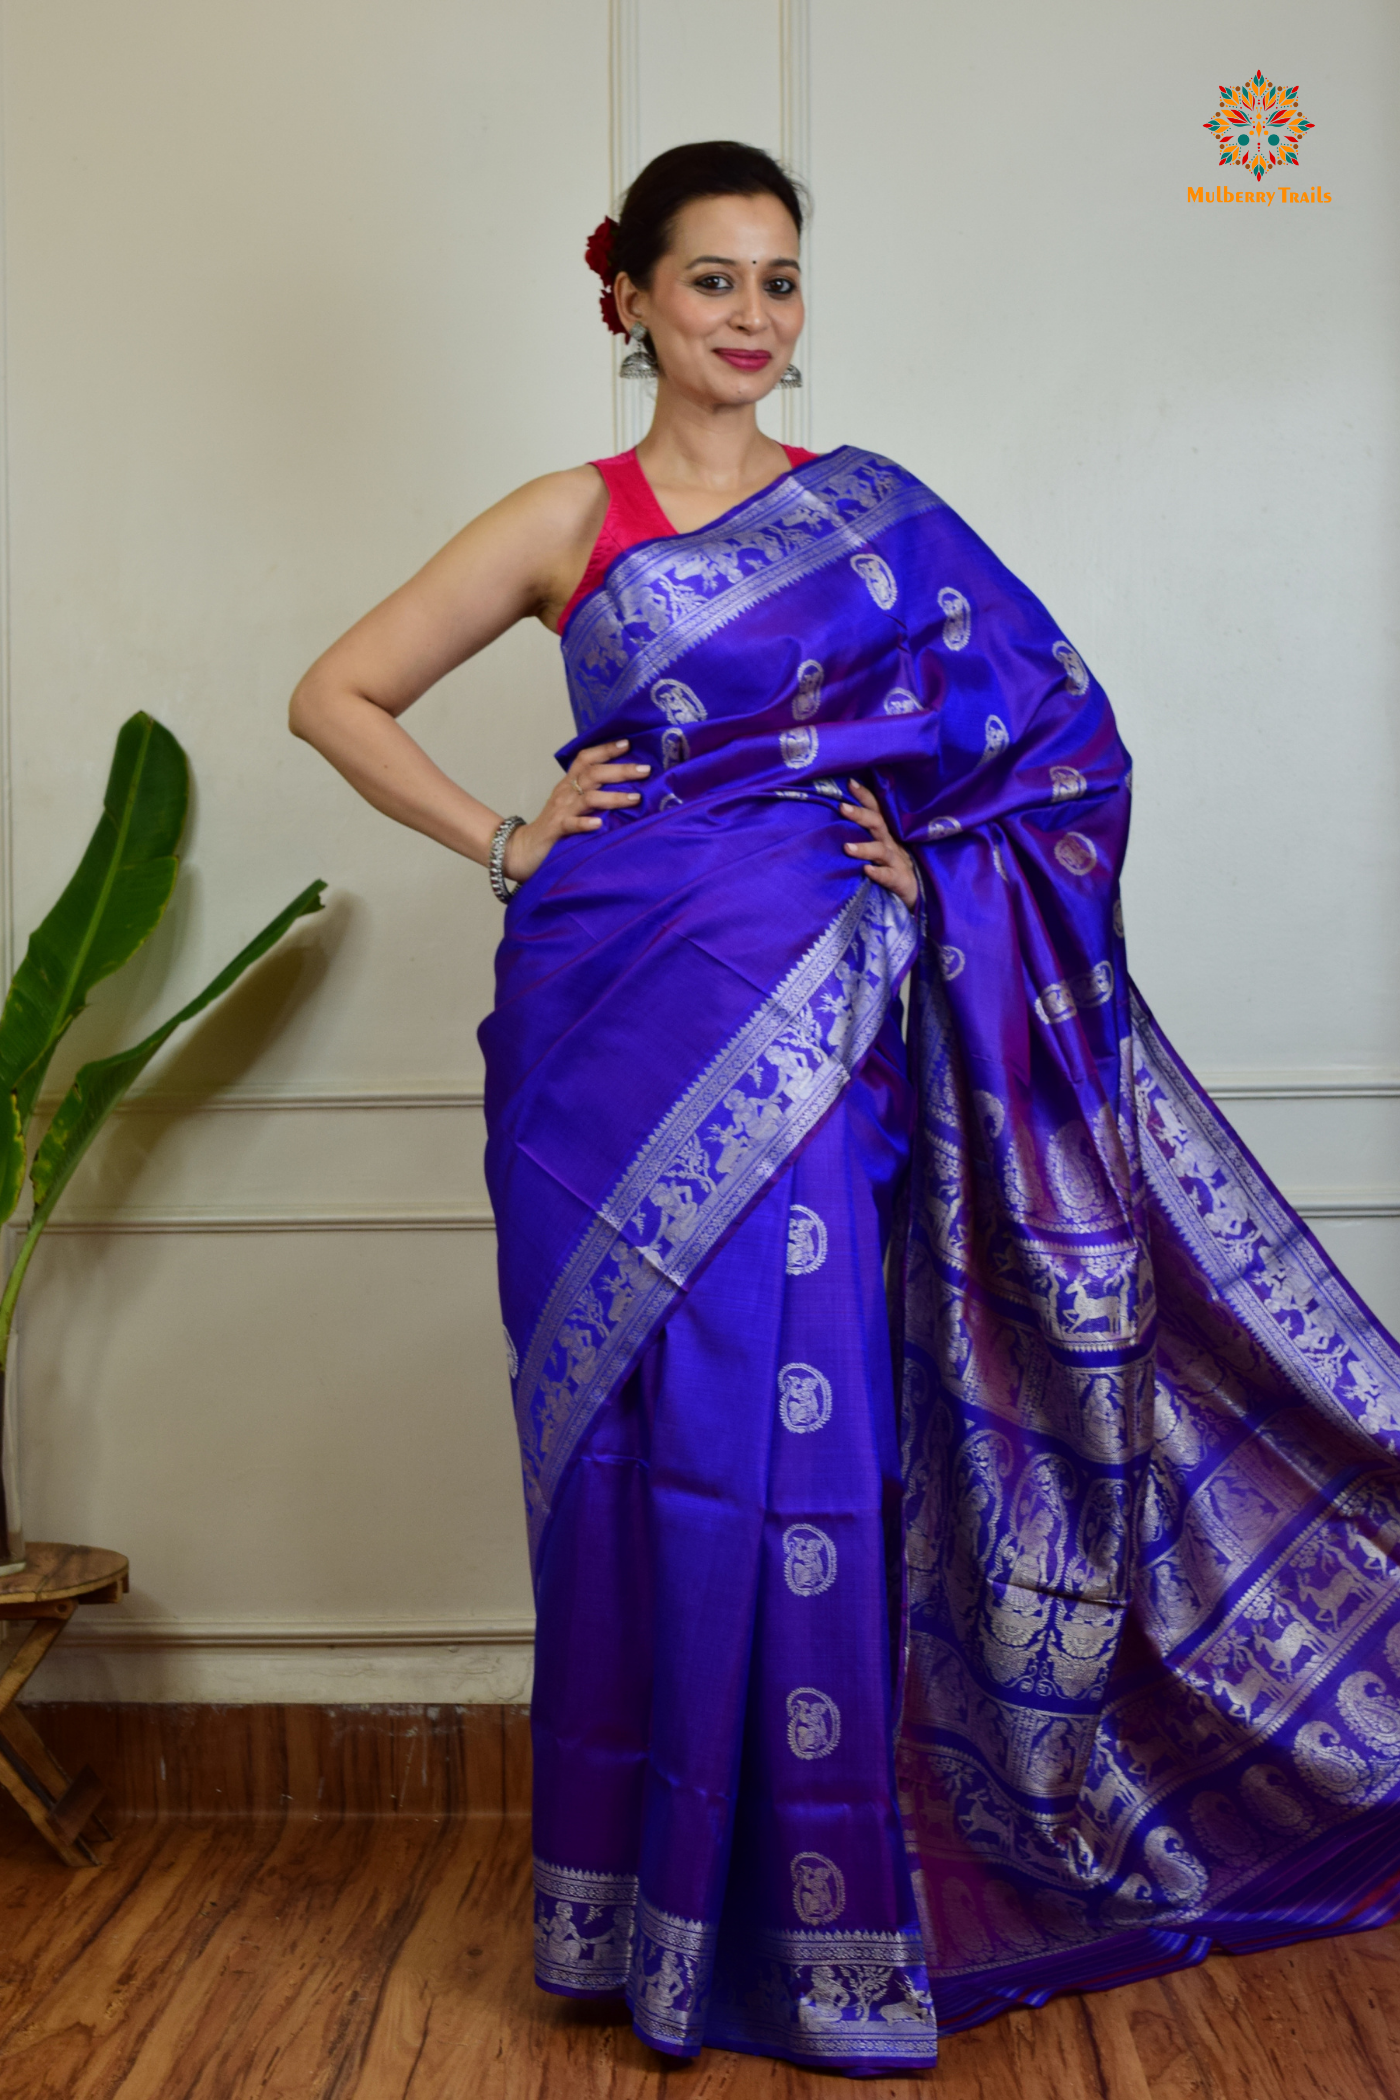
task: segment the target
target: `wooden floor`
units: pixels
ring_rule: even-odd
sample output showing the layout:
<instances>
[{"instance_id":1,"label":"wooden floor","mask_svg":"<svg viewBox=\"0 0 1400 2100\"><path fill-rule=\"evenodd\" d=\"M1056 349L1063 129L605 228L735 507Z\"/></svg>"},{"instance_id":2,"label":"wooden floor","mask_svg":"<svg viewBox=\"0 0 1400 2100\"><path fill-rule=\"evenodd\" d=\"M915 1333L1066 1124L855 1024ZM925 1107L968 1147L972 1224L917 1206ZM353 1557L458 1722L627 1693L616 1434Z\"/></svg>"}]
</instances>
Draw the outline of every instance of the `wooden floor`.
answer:
<instances>
[{"instance_id":1,"label":"wooden floor","mask_svg":"<svg viewBox=\"0 0 1400 2100\"><path fill-rule=\"evenodd\" d=\"M425 2100L820 2100L844 2080L711 2050L693 2067L671 2065L638 2043L619 2008L583 2008L536 1992L530 1979L528 1822L521 1816L146 1819L125 1824L106 1868L78 1873L63 1868L19 1816L0 1813L0 2097L9 2100ZM1245 1959L1218 1958L1175 1977L1010 2015L945 2043L940 2069L921 2078L862 2080L859 2091L887 2100L1400 2100L1400 1928Z\"/></svg>"}]
</instances>

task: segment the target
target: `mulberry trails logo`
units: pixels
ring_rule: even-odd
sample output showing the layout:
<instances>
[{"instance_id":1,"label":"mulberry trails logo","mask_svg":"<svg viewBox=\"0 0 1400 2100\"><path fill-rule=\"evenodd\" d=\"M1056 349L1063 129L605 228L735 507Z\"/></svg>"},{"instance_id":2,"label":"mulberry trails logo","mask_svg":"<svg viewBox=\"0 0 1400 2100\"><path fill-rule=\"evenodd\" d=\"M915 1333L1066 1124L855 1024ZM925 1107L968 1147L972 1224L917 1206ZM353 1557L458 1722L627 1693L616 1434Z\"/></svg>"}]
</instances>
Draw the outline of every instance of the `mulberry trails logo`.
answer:
<instances>
[{"instance_id":1,"label":"mulberry trails logo","mask_svg":"<svg viewBox=\"0 0 1400 2100\"><path fill-rule=\"evenodd\" d=\"M1220 149L1220 166L1242 170L1245 186L1235 191L1223 180L1213 189L1188 185L1189 203L1297 204L1331 202L1331 193L1315 187L1298 191L1274 177L1277 187L1264 187L1266 174L1298 165L1298 155L1304 134L1316 127L1300 112L1297 87L1280 87L1259 72L1238 87L1221 87L1219 108L1203 127L1212 133Z\"/></svg>"}]
</instances>

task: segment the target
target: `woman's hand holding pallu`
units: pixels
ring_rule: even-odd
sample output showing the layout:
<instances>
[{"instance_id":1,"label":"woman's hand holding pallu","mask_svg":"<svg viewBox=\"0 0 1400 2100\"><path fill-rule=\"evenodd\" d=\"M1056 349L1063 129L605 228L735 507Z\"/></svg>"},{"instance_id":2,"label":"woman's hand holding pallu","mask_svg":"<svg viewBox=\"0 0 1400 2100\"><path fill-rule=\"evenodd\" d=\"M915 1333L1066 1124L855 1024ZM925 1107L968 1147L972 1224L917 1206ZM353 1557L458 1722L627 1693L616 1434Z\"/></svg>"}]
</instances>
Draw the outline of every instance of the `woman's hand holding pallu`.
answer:
<instances>
[{"instance_id":1,"label":"woman's hand holding pallu","mask_svg":"<svg viewBox=\"0 0 1400 2100\"><path fill-rule=\"evenodd\" d=\"M870 839L845 842L845 854L862 861L867 877L897 894L911 911L917 908L919 893L913 860L891 833L874 794L854 778L847 783L854 801L842 801L840 811L843 816L863 826Z\"/></svg>"}]
</instances>

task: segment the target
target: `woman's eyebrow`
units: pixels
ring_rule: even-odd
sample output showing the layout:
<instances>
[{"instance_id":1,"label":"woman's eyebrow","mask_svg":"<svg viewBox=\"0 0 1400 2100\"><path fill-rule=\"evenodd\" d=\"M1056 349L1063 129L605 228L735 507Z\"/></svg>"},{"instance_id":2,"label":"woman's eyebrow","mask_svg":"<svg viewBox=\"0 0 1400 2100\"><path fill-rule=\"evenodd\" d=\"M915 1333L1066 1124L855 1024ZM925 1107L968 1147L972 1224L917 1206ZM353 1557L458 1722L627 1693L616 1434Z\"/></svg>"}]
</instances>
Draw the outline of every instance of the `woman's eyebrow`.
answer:
<instances>
[{"instance_id":1,"label":"woman's eyebrow","mask_svg":"<svg viewBox=\"0 0 1400 2100\"><path fill-rule=\"evenodd\" d=\"M695 267L702 263L717 264L732 268L737 266L735 259L714 255L699 255L685 265L686 269ZM797 258L776 257L764 266L771 267L801 268Z\"/></svg>"}]
</instances>

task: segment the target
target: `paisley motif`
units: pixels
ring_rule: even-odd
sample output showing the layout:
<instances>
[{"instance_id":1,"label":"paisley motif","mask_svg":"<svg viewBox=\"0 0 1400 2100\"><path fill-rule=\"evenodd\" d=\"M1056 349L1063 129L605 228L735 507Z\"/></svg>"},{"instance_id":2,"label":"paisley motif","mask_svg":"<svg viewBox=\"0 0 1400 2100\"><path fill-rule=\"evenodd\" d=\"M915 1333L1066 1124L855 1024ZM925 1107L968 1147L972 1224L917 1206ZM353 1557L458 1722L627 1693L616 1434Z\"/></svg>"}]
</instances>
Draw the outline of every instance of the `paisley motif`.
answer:
<instances>
[{"instance_id":1,"label":"paisley motif","mask_svg":"<svg viewBox=\"0 0 1400 2100\"><path fill-rule=\"evenodd\" d=\"M796 1854L791 1862L791 1871L794 1907L801 1922L809 1926L825 1925L839 1918L845 1908L846 1896L844 1877L832 1859L813 1850Z\"/></svg>"},{"instance_id":2,"label":"paisley motif","mask_svg":"<svg viewBox=\"0 0 1400 2100\"><path fill-rule=\"evenodd\" d=\"M788 1718L787 1741L793 1755L804 1761L813 1761L830 1755L839 1745L841 1730L840 1712L835 1703L826 1693L811 1687L799 1687L788 1694L786 1705Z\"/></svg>"},{"instance_id":3,"label":"paisley motif","mask_svg":"<svg viewBox=\"0 0 1400 2100\"><path fill-rule=\"evenodd\" d=\"M818 748L818 731L812 726L802 726L783 731L780 737L780 748L783 762L789 769L799 770L813 763L816 759Z\"/></svg>"},{"instance_id":4,"label":"paisley motif","mask_svg":"<svg viewBox=\"0 0 1400 2100\"><path fill-rule=\"evenodd\" d=\"M810 1433L820 1429L830 1419L833 1401L831 1384L823 1373L810 1364L794 1362L784 1365L779 1374L779 1414L783 1427L794 1434Z\"/></svg>"},{"instance_id":5,"label":"paisley motif","mask_svg":"<svg viewBox=\"0 0 1400 2100\"><path fill-rule=\"evenodd\" d=\"M850 566L865 584L876 605L883 611L889 612L897 601L898 589L893 572L883 558L871 552L864 552L851 557Z\"/></svg>"},{"instance_id":6,"label":"paisley motif","mask_svg":"<svg viewBox=\"0 0 1400 2100\"><path fill-rule=\"evenodd\" d=\"M984 746L979 764L986 764L1006 750L1010 743L1010 733L1005 723L996 715L989 715L986 719L984 730Z\"/></svg>"},{"instance_id":7,"label":"paisley motif","mask_svg":"<svg viewBox=\"0 0 1400 2100\"><path fill-rule=\"evenodd\" d=\"M1006 1115L1005 1106L997 1096L985 1091L979 1090L973 1093L973 1102L979 1121L989 1137L994 1140L1000 1136L1005 1125Z\"/></svg>"},{"instance_id":8,"label":"paisley motif","mask_svg":"<svg viewBox=\"0 0 1400 2100\"><path fill-rule=\"evenodd\" d=\"M937 593L939 606L945 616L942 629L942 641L948 649L955 652L961 651L968 643L971 633L971 607L967 598L957 589L945 586Z\"/></svg>"},{"instance_id":9,"label":"paisley motif","mask_svg":"<svg viewBox=\"0 0 1400 2100\"><path fill-rule=\"evenodd\" d=\"M783 1532L784 1576L787 1587L795 1596L816 1597L828 1591L837 1579L837 1549L832 1539L816 1525L804 1522L791 1525Z\"/></svg>"},{"instance_id":10,"label":"paisley motif","mask_svg":"<svg viewBox=\"0 0 1400 2100\"><path fill-rule=\"evenodd\" d=\"M824 675L822 663L809 658L798 666L797 691L792 702L793 720L800 722L808 720L817 712L820 705Z\"/></svg>"},{"instance_id":11,"label":"paisley motif","mask_svg":"<svg viewBox=\"0 0 1400 2100\"><path fill-rule=\"evenodd\" d=\"M1077 652L1067 641L1062 640L1053 645L1052 654L1065 671L1066 675L1065 683L1066 689L1071 695L1080 696L1087 692L1090 681L1088 672Z\"/></svg>"},{"instance_id":12,"label":"paisley motif","mask_svg":"<svg viewBox=\"0 0 1400 2100\"><path fill-rule=\"evenodd\" d=\"M791 1276L802 1276L814 1273L821 1268L827 1256L828 1236L826 1224L817 1212L809 1206L795 1203L789 1210L786 1273Z\"/></svg>"},{"instance_id":13,"label":"paisley motif","mask_svg":"<svg viewBox=\"0 0 1400 2100\"><path fill-rule=\"evenodd\" d=\"M1348 1723L1363 1740L1377 1750L1400 1751L1400 1699L1378 1674L1368 1669L1352 1673L1344 1679L1339 1692L1339 1706Z\"/></svg>"},{"instance_id":14,"label":"paisley motif","mask_svg":"<svg viewBox=\"0 0 1400 2100\"><path fill-rule=\"evenodd\" d=\"M664 679L656 683L651 690L652 703L663 713L667 721L676 726L701 722L707 718L707 711L692 688L678 680Z\"/></svg>"},{"instance_id":15,"label":"paisley motif","mask_svg":"<svg viewBox=\"0 0 1400 2100\"><path fill-rule=\"evenodd\" d=\"M1260 1856L1260 1839L1248 1821L1242 1817L1236 1804L1219 1792L1205 1791L1198 1795L1191 1808L1191 1820L1198 1840L1209 1855L1230 1865L1251 1864Z\"/></svg>"},{"instance_id":16,"label":"paisley motif","mask_svg":"<svg viewBox=\"0 0 1400 2100\"><path fill-rule=\"evenodd\" d=\"M1315 1815L1278 1767L1260 1762L1249 1767L1242 1776L1240 1786L1246 1801L1260 1821L1272 1830L1293 1835L1310 1830L1315 1824Z\"/></svg>"},{"instance_id":17,"label":"paisley motif","mask_svg":"<svg viewBox=\"0 0 1400 2100\"><path fill-rule=\"evenodd\" d=\"M1335 1800L1345 1802L1364 1800L1369 1786L1370 1775L1366 1761L1344 1742L1338 1730L1327 1721L1306 1722L1298 1731L1293 1752L1295 1764L1317 1789Z\"/></svg>"},{"instance_id":18,"label":"paisley motif","mask_svg":"<svg viewBox=\"0 0 1400 2100\"><path fill-rule=\"evenodd\" d=\"M1098 863L1098 854L1092 840L1082 833L1071 831L1059 835L1054 848L1055 859L1071 874L1080 878L1090 872Z\"/></svg>"},{"instance_id":19,"label":"paisley motif","mask_svg":"<svg viewBox=\"0 0 1400 2100\"><path fill-rule=\"evenodd\" d=\"M1087 973L1043 987L1033 1004L1038 1018L1053 1025L1070 1019L1078 1012L1105 1004L1113 995L1115 980L1112 962L1105 959Z\"/></svg>"}]
</instances>

